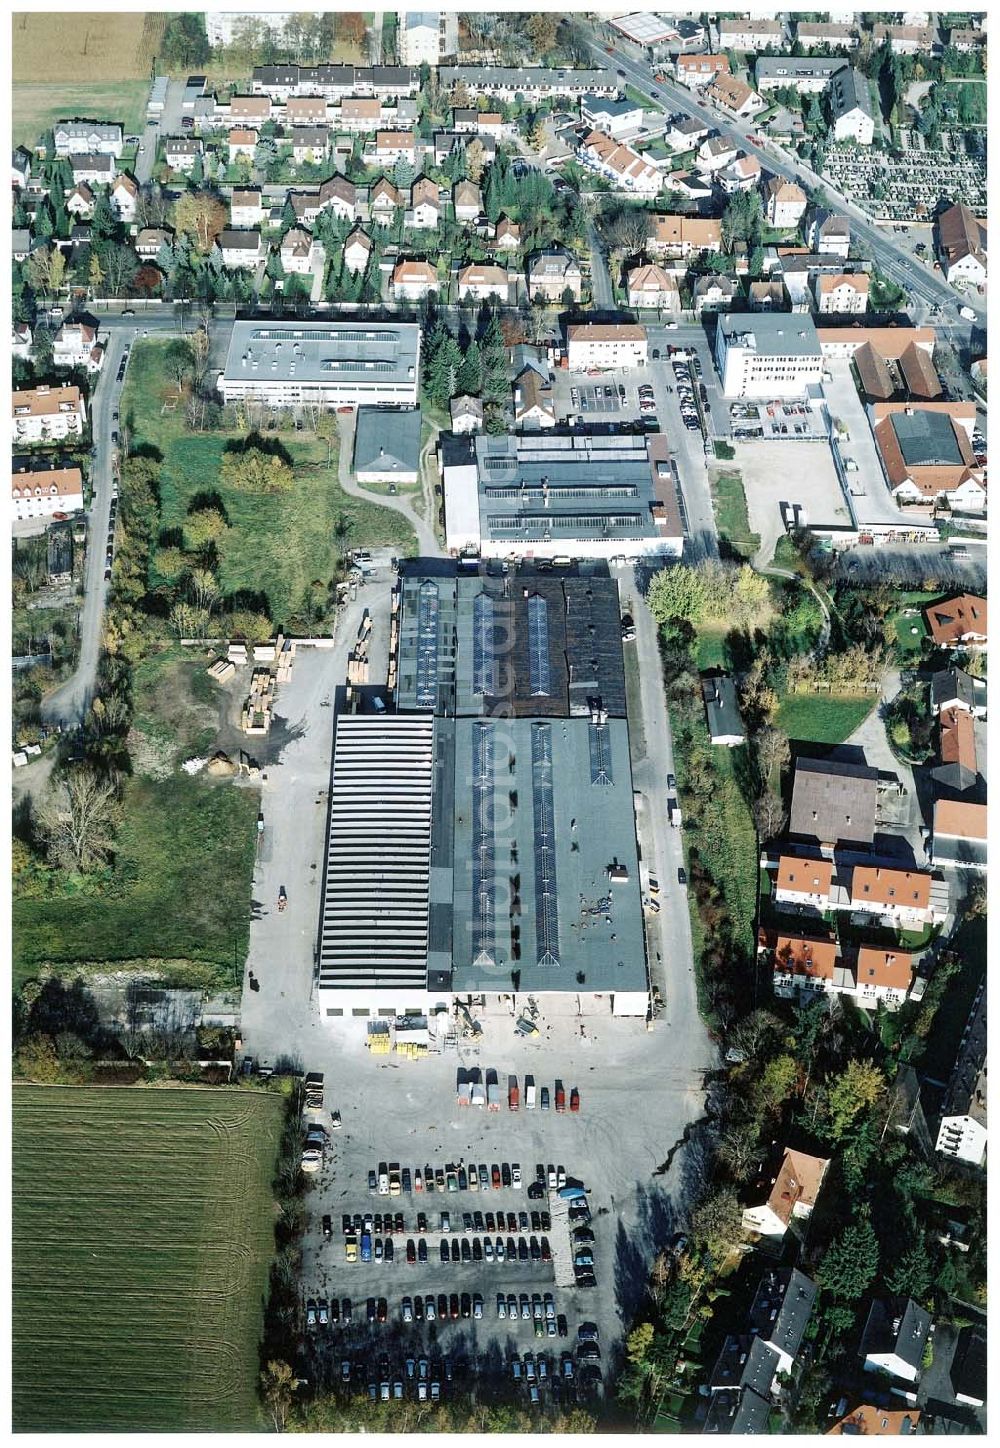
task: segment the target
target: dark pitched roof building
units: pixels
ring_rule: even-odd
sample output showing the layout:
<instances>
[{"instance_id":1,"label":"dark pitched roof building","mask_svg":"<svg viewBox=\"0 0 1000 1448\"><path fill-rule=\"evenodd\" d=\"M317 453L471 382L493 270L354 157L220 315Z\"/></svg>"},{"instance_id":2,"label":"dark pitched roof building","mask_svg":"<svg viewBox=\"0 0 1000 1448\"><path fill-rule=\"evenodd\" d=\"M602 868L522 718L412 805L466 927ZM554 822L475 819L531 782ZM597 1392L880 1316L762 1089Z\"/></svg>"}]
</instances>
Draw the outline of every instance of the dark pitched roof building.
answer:
<instances>
[{"instance_id":1,"label":"dark pitched roof building","mask_svg":"<svg viewBox=\"0 0 1000 1448\"><path fill-rule=\"evenodd\" d=\"M872 844L875 832L878 771L867 766L828 761L799 759L796 763L789 833L831 844L843 843Z\"/></svg>"}]
</instances>

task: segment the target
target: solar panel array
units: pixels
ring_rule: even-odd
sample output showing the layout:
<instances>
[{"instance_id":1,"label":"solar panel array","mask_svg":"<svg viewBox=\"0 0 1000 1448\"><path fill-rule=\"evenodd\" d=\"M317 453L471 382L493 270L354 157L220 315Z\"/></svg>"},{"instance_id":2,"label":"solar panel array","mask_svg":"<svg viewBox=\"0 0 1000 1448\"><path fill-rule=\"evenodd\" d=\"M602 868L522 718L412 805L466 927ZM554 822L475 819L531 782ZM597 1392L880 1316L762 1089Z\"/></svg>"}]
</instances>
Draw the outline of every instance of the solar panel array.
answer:
<instances>
[{"instance_id":1,"label":"solar panel array","mask_svg":"<svg viewBox=\"0 0 1000 1448\"><path fill-rule=\"evenodd\" d=\"M473 694L494 696L497 692L497 663L495 655L495 635L496 621L494 599L485 593L480 593L475 598L473 608Z\"/></svg>"},{"instance_id":2,"label":"solar panel array","mask_svg":"<svg viewBox=\"0 0 1000 1448\"><path fill-rule=\"evenodd\" d=\"M529 649L529 674L531 696L548 696L551 692L551 681L548 622L548 605L545 598L535 595L529 599L527 604Z\"/></svg>"},{"instance_id":3,"label":"solar panel array","mask_svg":"<svg viewBox=\"0 0 1000 1448\"><path fill-rule=\"evenodd\" d=\"M559 938L554 817L552 726L546 723L533 723L532 728L532 782L534 825L535 901L537 965L542 966L559 966Z\"/></svg>"},{"instance_id":4,"label":"solar panel array","mask_svg":"<svg viewBox=\"0 0 1000 1448\"><path fill-rule=\"evenodd\" d=\"M495 928L494 783L494 725L480 721L474 726L472 739L473 757L473 784L472 937L473 963L479 965L496 963Z\"/></svg>"},{"instance_id":5,"label":"solar panel array","mask_svg":"<svg viewBox=\"0 0 1000 1448\"><path fill-rule=\"evenodd\" d=\"M589 726L589 737L591 780L592 785L610 786L614 784L612 766L610 733L607 724L591 722Z\"/></svg>"},{"instance_id":6,"label":"solar panel array","mask_svg":"<svg viewBox=\"0 0 1000 1448\"><path fill-rule=\"evenodd\" d=\"M421 584L418 597L417 631L416 699L418 707L431 709L436 705L438 690L439 630L440 597L437 583L428 579Z\"/></svg>"}]
</instances>

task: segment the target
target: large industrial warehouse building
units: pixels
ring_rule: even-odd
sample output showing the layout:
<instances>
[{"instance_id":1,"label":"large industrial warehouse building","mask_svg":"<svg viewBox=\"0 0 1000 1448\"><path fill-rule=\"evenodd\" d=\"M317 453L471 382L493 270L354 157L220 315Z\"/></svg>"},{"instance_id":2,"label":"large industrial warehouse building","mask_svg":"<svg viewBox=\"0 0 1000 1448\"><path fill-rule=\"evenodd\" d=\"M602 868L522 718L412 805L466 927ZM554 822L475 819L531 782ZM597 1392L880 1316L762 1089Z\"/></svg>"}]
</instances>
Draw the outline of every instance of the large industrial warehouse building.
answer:
<instances>
[{"instance_id":1,"label":"large industrial warehouse building","mask_svg":"<svg viewBox=\"0 0 1000 1448\"><path fill-rule=\"evenodd\" d=\"M337 720L318 967L319 1008L327 1016L430 1014L459 1000L486 1013L517 1014L530 996L541 997L549 1014L646 1016L649 993L626 708L618 586L599 563L562 569L463 568L439 559L405 564L394 601L390 674L396 714L342 714Z\"/></svg>"}]
</instances>

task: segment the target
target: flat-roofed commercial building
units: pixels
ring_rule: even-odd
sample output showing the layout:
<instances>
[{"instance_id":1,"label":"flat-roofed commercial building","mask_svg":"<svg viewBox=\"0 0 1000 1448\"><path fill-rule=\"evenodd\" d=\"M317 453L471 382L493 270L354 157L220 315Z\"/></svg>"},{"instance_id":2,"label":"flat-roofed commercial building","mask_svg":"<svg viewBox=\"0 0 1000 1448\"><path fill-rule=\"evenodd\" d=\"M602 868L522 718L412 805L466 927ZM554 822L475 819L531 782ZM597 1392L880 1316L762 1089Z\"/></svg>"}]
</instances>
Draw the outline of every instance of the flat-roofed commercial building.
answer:
<instances>
[{"instance_id":1,"label":"flat-roofed commercial building","mask_svg":"<svg viewBox=\"0 0 1000 1448\"><path fill-rule=\"evenodd\" d=\"M666 439L639 434L586 436L555 431L520 435L461 437L442 446L447 542L454 553L477 552L485 558L549 558L680 557L685 533Z\"/></svg>"},{"instance_id":2,"label":"flat-roofed commercial building","mask_svg":"<svg viewBox=\"0 0 1000 1448\"><path fill-rule=\"evenodd\" d=\"M432 799L434 776L435 722L431 715L379 717L342 714L337 719L330 798L329 828L318 947L317 982L320 1013L327 1016L425 1014L429 1008L450 1003L446 980L428 976L430 879L432 851Z\"/></svg>"},{"instance_id":3,"label":"flat-roofed commercial building","mask_svg":"<svg viewBox=\"0 0 1000 1448\"><path fill-rule=\"evenodd\" d=\"M453 990L458 997L482 997L486 1012L514 1012L532 995L545 994L548 1013L647 1015L648 986L627 724L622 719L499 719L447 720L453 738L455 791L451 954Z\"/></svg>"},{"instance_id":4,"label":"flat-roofed commercial building","mask_svg":"<svg viewBox=\"0 0 1000 1448\"><path fill-rule=\"evenodd\" d=\"M461 717L589 717L596 707L610 717L625 718L626 702L619 588L602 562L584 562L557 569L525 563L513 570L493 561L470 569L451 560L420 559L402 565L392 616L390 673L397 708Z\"/></svg>"},{"instance_id":5,"label":"flat-roofed commercial building","mask_svg":"<svg viewBox=\"0 0 1000 1448\"><path fill-rule=\"evenodd\" d=\"M770 400L801 398L822 381L823 358L814 322L804 315L758 313L752 316L741 314L720 314L716 337L716 362L725 397Z\"/></svg>"},{"instance_id":6,"label":"flat-roofed commercial building","mask_svg":"<svg viewBox=\"0 0 1000 1448\"><path fill-rule=\"evenodd\" d=\"M217 388L225 402L246 398L281 407L294 407L306 403L327 407L364 404L416 405L421 331L417 324L395 323L390 325L317 321L278 323L239 320L234 325L224 371L219 374Z\"/></svg>"}]
</instances>

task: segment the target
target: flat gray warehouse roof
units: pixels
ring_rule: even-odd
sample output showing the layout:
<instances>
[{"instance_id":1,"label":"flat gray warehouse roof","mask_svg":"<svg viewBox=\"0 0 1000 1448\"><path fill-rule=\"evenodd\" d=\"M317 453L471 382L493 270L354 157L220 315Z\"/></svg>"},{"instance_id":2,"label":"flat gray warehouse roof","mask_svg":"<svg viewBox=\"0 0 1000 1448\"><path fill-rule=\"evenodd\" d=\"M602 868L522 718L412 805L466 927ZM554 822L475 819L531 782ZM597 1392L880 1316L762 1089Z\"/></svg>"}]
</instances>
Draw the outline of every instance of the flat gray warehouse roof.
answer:
<instances>
[{"instance_id":1,"label":"flat gray warehouse roof","mask_svg":"<svg viewBox=\"0 0 1000 1448\"><path fill-rule=\"evenodd\" d=\"M487 991L644 992L647 988L644 927L638 865L627 724L614 718L600 725L579 718L558 720L465 719L453 721L455 794L451 947L454 990L459 994Z\"/></svg>"},{"instance_id":2,"label":"flat gray warehouse roof","mask_svg":"<svg viewBox=\"0 0 1000 1448\"><path fill-rule=\"evenodd\" d=\"M291 382L330 385L361 382L406 384L414 382L419 355L420 327L411 323L378 324L294 321L278 323L238 320L234 325L224 371L225 382L255 382L263 387L269 382Z\"/></svg>"}]
</instances>

